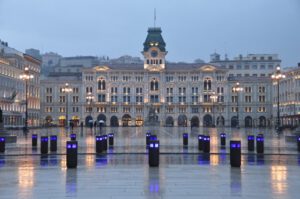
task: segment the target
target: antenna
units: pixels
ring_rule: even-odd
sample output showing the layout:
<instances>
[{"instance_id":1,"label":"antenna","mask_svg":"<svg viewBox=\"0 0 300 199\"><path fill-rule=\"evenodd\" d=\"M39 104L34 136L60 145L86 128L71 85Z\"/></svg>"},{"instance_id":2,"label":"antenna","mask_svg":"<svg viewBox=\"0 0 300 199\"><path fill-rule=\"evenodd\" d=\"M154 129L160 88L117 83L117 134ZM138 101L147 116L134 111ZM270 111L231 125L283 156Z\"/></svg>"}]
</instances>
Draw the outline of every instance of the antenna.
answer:
<instances>
[{"instance_id":1,"label":"antenna","mask_svg":"<svg viewBox=\"0 0 300 199\"><path fill-rule=\"evenodd\" d=\"M154 27L156 27L156 8L154 8Z\"/></svg>"}]
</instances>

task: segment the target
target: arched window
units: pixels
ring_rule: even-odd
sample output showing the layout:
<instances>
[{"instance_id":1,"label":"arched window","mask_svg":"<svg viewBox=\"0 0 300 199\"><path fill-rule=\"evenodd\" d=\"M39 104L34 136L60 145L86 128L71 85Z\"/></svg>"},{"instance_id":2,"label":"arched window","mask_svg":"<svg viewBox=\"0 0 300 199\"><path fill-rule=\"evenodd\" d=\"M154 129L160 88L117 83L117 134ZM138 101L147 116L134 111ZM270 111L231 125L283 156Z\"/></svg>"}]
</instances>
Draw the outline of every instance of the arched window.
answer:
<instances>
[{"instance_id":1,"label":"arched window","mask_svg":"<svg viewBox=\"0 0 300 199\"><path fill-rule=\"evenodd\" d=\"M157 91L159 86L158 80L154 78L154 79L151 80L150 85L150 90L153 91Z\"/></svg>"},{"instance_id":2,"label":"arched window","mask_svg":"<svg viewBox=\"0 0 300 199\"><path fill-rule=\"evenodd\" d=\"M205 78L204 83L204 91L210 91L212 88L212 83L210 78Z\"/></svg>"},{"instance_id":3,"label":"arched window","mask_svg":"<svg viewBox=\"0 0 300 199\"><path fill-rule=\"evenodd\" d=\"M105 90L106 88L106 83L104 79L99 79L98 82L98 90Z\"/></svg>"}]
</instances>

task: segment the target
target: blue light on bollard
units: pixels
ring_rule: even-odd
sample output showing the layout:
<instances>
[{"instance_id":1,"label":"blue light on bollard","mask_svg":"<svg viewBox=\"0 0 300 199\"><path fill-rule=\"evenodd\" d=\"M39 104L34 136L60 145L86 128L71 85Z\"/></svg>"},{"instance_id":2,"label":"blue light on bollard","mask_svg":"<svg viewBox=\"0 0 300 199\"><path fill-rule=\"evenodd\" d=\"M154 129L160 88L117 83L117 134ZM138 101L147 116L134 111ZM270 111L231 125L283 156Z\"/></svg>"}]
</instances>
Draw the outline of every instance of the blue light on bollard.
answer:
<instances>
[{"instance_id":1,"label":"blue light on bollard","mask_svg":"<svg viewBox=\"0 0 300 199\"><path fill-rule=\"evenodd\" d=\"M109 145L112 146L114 145L114 135L115 134L112 133L108 134L109 141Z\"/></svg>"},{"instance_id":2,"label":"blue light on bollard","mask_svg":"<svg viewBox=\"0 0 300 199\"><path fill-rule=\"evenodd\" d=\"M188 133L183 133L183 146L187 146L188 144Z\"/></svg>"},{"instance_id":3,"label":"blue light on bollard","mask_svg":"<svg viewBox=\"0 0 300 199\"><path fill-rule=\"evenodd\" d=\"M256 152L262 154L260 153L264 153L264 138L262 134L259 134L256 138Z\"/></svg>"},{"instance_id":4,"label":"blue light on bollard","mask_svg":"<svg viewBox=\"0 0 300 199\"><path fill-rule=\"evenodd\" d=\"M77 141L67 141L66 147L67 149L67 168L76 168L77 166L77 157L78 145Z\"/></svg>"},{"instance_id":5,"label":"blue light on bollard","mask_svg":"<svg viewBox=\"0 0 300 199\"><path fill-rule=\"evenodd\" d=\"M5 137L0 137L0 153L4 153L5 151Z\"/></svg>"},{"instance_id":6,"label":"blue light on bollard","mask_svg":"<svg viewBox=\"0 0 300 199\"><path fill-rule=\"evenodd\" d=\"M32 134L32 147L37 147L37 141L38 135L36 134Z\"/></svg>"},{"instance_id":7,"label":"blue light on bollard","mask_svg":"<svg viewBox=\"0 0 300 199\"><path fill-rule=\"evenodd\" d=\"M70 137L71 141L76 141L76 134L70 134Z\"/></svg>"},{"instance_id":8,"label":"blue light on bollard","mask_svg":"<svg viewBox=\"0 0 300 199\"><path fill-rule=\"evenodd\" d=\"M230 163L232 167L240 167L241 163L241 142L239 141L230 141Z\"/></svg>"},{"instance_id":9,"label":"blue light on bollard","mask_svg":"<svg viewBox=\"0 0 300 199\"><path fill-rule=\"evenodd\" d=\"M149 148L148 159L150 168L151 167L157 167L159 164L159 141L157 140L152 140L151 142L150 140Z\"/></svg>"},{"instance_id":10,"label":"blue light on bollard","mask_svg":"<svg viewBox=\"0 0 300 199\"><path fill-rule=\"evenodd\" d=\"M198 135L198 150L201 151L203 150L203 139L204 135Z\"/></svg>"},{"instance_id":11,"label":"blue light on bollard","mask_svg":"<svg viewBox=\"0 0 300 199\"><path fill-rule=\"evenodd\" d=\"M300 136L298 136L297 143L297 148L300 153Z\"/></svg>"},{"instance_id":12,"label":"blue light on bollard","mask_svg":"<svg viewBox=\"0 0 300 199\"><path fill-rule=\"evenodd\" d=\"M51 135L50 138L50 151L52 152L56 152L57 150L57 136L55 135Z\"/></svg>"},{"instance_id":13,"label":"blue light on bollard","mask_svg":"<svg viewBox=\"0 0 300 199\"><path fill-rule=\"evenodd\" d=\"M223 148L226 144L226 134L225 133L221 133L220 135L221 139L221 145Z\"/></svg>"},{"instance_id":14,"label":"blue light on bollard","mask_svg":"<svg viewBox=\"0 0 300 199\"><path fill-rule=\"evenodd\" d=\"M149 139L150 141L154 141L157 140L157 136L155 135L151 135Z\"/></svg>"}]
</instances>

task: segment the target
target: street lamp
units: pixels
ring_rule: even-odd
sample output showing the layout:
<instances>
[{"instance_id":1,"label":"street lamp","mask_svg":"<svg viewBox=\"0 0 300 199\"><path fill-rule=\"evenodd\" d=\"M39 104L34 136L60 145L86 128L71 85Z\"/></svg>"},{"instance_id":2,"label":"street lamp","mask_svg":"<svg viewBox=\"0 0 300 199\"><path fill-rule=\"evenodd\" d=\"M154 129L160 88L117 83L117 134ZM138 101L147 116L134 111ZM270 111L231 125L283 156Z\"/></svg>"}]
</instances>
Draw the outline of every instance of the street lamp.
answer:
<instances>
[{"instance_id":1,"label":"street lamp","mask_svg":"<svg viewBox=\"0 0 300 199\"><path fill-rule=\"evenodd\" d=\"M240 86L239 82L236 82L235 86L233 87L233 91L237 93L237 123L236 127L239 128L239 92L242 92L243 90L244 89Z\"/></svg>"},{"instance_id":2,"label":"street lamp","mask_svg":"<svg viewBox=\"0 0 300 199\"><path fill-rule=\"evenodd\" d=\"M93 94L90 92L88 93L87 94L86 98L88 105L89 113L92 118L92 107L93 109L92 104L94 98ZM91 129L93 125L93 120L89 120L88 122L89 122Z\"/></svg>"},{"instance_id":3,"label":"street lamp","mask_svg":"<svg viewBox=\"0 0 300 199\"><path fill-rule=\"evenodd\" d=\"M34 78L34 76L33 75L29 73L29 68L27 67L24 68L24 73L20 75L20 79L24 80L25 82L25 118L23 130L24 132L28 132L28 84L29 80Z\"/></svg>"},{"instance_id":4,"label":"street lamp","mask_svg":"<svg viewBox=\"0 0 300 199\"><path fill-rule=\"evenodd\" d=\"M67 129L68 127L68 94L72 92L72 88L70 87L68 83L67 82L63 88L62 87L62 92L66 94L66 123L65 125Z\"/></svg>"},{"instance_id":5,"label":"street lamp","mask_svg":"<svg viewBox=\"0 0 300 199\"><path fill-rule=\"evenodd\" d=\"M212 108L213 118L213 122L212 126L215 127L216 126L215 123L215 117L214 104L217 100L218 96L214 91L210 97L211 102L212 100Z\"/></svg>"},{"instance_id":6,"label":"street lamp","mask_svg":"<svg viewBox=\"0 0 300 199\"><path fill-rule=\"evenodd\" d=\"M280 101L279 97L280 95L279 90L279 86L280 80L285 78L285 75L281 73L281 69L280 66L277 66L276 68L276 72L271 76L272 80L274 80L277 84L277 117L275 129L276 129L278 133L280 131L279 127L280 129L280 109L279 111Z\"/></svg>"}]
</instances>

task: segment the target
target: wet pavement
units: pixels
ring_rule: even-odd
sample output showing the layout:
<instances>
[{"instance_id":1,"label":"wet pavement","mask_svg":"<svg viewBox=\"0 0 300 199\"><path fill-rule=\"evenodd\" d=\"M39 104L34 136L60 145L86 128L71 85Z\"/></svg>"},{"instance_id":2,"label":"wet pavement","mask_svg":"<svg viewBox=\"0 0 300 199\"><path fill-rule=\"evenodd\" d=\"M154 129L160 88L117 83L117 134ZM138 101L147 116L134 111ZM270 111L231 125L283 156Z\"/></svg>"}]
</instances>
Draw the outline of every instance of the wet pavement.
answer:
<instances>
[{"instance_id":1,"label":"wet pavement","mask_svg":"<svg viewBox=\"0 0 300 199\"><path fill-rule=\"evenodd\" d=\"M197 132L189 132L190 139L188 149L182 148L182 129L174 129L170 131L164 129L158 136L161 144L160 164L158 168L149 168L145 145L145 129L135 128L121 128L117 129L106 129L107 133L115 132L115 145L107 154L95 155L95 133L85 129L82 133L77 129L79 145L78 169L66 169L65 142L70 134L63 129L35 130L40 135L59 134L59 150L57 154L50 154L46 156L39 155L39 147L32 151L31 142L31 135L23 136L21 132L15 132L18 136L18 142L14 144L7 144L6 153L0 155L0 198L107 198L255 198L299 198L300 176L300 154L296 151L296 142L285 142L285 134L278 136L271 131L264 132L266 140L265 144L267 153L263 155L258 155L254 153L248 153L244 145L243 149L242 162L241 168L230 168L228 150L224 150L219 147L219 132L214 129L206 131L202 129ZM198 133L211 134L211 155L197 152L197 137ZM255 129L250 132L245 132L241 129L231 132L223 129L227 134L227 146L229 142L229 137L242 140L242 146L246 143L247 134L263 133L261 130Z\"/></svg>"}]
</instances>

